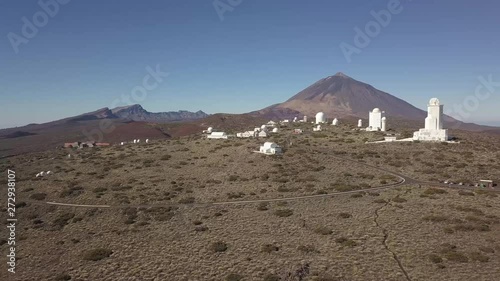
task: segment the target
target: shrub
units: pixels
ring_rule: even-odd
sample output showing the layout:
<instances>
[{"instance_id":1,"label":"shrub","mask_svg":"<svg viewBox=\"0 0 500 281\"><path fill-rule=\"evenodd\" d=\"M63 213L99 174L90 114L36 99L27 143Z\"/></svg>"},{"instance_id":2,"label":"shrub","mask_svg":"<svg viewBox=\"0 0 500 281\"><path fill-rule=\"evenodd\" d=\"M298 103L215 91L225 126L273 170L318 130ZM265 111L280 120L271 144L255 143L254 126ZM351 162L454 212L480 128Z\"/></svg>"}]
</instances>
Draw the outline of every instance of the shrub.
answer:
<instances>
[{"instance_id":1,"label":"shrub","mask_svg":"<svg viewBox=\"0 0 500 281\"><path fill-rule=\"evenodd\" d=\"M399 195L397 196L396 197L392 199L392 201L398 203L402 203L407 202L407 200L403 198L399 197Z\"/></svg>"},{"instance_id":2,"label":"shrub","mask_svg":"<svg viewBox=\"0 0 500 281\"><path fill-rule=\"evenodd\" d=\"M279 209L275 211L274 214L279 217L289 217L289 216L293 215L293 210L289 209Z\"/></svg>"},{"instance_id":3,"label":"shrub","mask_svg":"<svg viewBox=\"0 0 500 281\"><path fill-rule=\"evenodd\" d=\"M423 194L428 195L447 194L448 192L446 190L437 188L427 188L423 193Z\"/></svg>"},{"instance_id":4,"label":"shrub","mask_svg":"<svg viewBox=\"0 0 500 281\"><path fill-rule=\"evenodd\" d=\"M464 255L463 254L456 251L447 251L444 255L445 258L450 261L463 263L467 263L469 259Z\"/></svg>"},{"instance_id":5,"label":"shrub","mask_svg":"<svg viewBox=\"0 0 500 281\"><path fill-rule=\"evenodd\" d=\"M84 192L82 187L74 186L72 187L70 187L63 190L60 195L60 198L63 198L69 196L77 196L83 193Z\"/></svg>"},{"instance_id":6,"label":"shrub","mask_svg":"<svg viewBox=\"0 0 500 281\"><path fill-rule=\"evenodd\" d=\"M108 257L114 252L110 250L103 248L99 248L95 249L89 250L83 253L83 260L96 261L98 261Z\"/></svg>"},{"instance_id":7,"label":"shrub","mask_svg":"<svg viewBox=\"0 0 500 281\"><path fill-rule=\"evenodd\" d=\"M37 200L44 200L46 198L47 194L43 193L35 193L31 195L30 198L30 199Z\"/></svg>"},{"instance_id":8,"label":"shrub","mask_svg":"<svg viewBox=\"0 0 500 281\"><path fill-rule=\"evenodd\" d=\"M484 262L488 262L489 261L489 257L488 257L483 254L479 252L471 252L469 255L470 259L474 261Z\"/></svg>"},{"instance_id":9,"label":"shrub","mask_svg":"<svg viewBox=\"0 0 500 281\"><path fill-rule=\"evenodd\" d=\"M228 248L227 244L221 241L219 241L211 244L210 249L214 252L225 252Z\"/></svg>"},{"instance_id":10,"label":"shrub","mask_svg":"<svg viewBox=\"0 0 500 281\"><path fill-rule=\"evenodd\" d=\"M423 218L423 220L433 222L443 222L448 220L448 217L440 215L428 215Z\"/></svg>"},{"instance_id":11,"label":"shrub","mask_svg":"<svg viewBox=\"0 0 500 281\"><path fill-rule=\"evenodd\" d=\"M264 281L280 281L280 277L276 275L270 274L266 274L263 280Z\"/></svg>"},{"instance_id":12,"label":"shrub","mask_svg":"<svg viewBox=\"0 0 500 281\"><path fill-rule=\"evenodd\" d=\"M314 246L312 245L301 245L296 248L300 251L305 253L318 252Z\"/></svg>"},{"instance_id":13,"label":"shrub","mask_svg":"<svg viewBox=\"0 0 500 281\"><path fill-rule=\"evenodd\" d=\"M376 203L386 203L388 202L384 199L377 199L372 202Z\"/></svg>"},{"instance_id":14,"label":"shrub","mask_svg":"<svg viewBox=\"0 0 500 281\"><path fill-rule=\"evenodd\" d=\"M259 204L257 208L257 210L261 211L265 211L268 210L268 203L266 202L263 202L259 203Z\"/></svg>"},{"instance_id":15,"label":"shrub","mask_svg":"<svg viewBox=\"0 0 500 281\"><path fill-rule=\"evenodd\" d=\"M357 193L353 194L349 197L354 198L359 198L363 197L363 194L361 193Z\"/></svg>"},{"instance_id":16,"label":"shrub","mask_svg":"<svg viewBox=\"0 0 500 281\"><path fill-rule=\"evenodd\" d=\"M352 247L354 247L358 245L355 241L344 237L340 237L340 238L335 239L335 241L343 246Z\"/></svg>"},{"instance_id":17,"label":"shrub","mask_svg":"<svg viewBox=\"0 0 500 281\"><path fill-rule=\"evenodd\" d=\"M62 213L54 220L53 224L61 228L68 224L69 222L75 215L74 213Z\"/></svg>"},{"instance_id":18,"label":"shrub","mask_svg":"<svg viewBox=\"0 0 500 281\"><path fill-rule=\"evenodd\" d=\"M317 227L314 231L315 233L323 235L329 235L333 233L333 231L329 228L324 226L321 226Z\"/></svg>"},{"instance_id":19,"label":"shrub","mask_svg":"<svg viewBox=\"0 0 500 281\"><path fill-rule=\"evenodd\" d=\"M202 226L196 226L195 229L196 232L204 232L208 230L209 228L206 226L200 225Z\"/></svg>"},{"instance_id":20,"label":"shrub","mask_svg":"<svg viewBox=\"0 0 500 281\"><path fill-rule=\"evenodd\" d=\"M443 259L439 256L435 254L430 254L429 256L429 260L434 263L442 263L443 261Z\"/></svg>"},{"instance_id":21,"label":"shrub","mask_svg":"<svg viewBox=\"0 0 500 281\"><path fill-rule=\"evenodd\" d=\"M172 156L168 154L163 155L160 159L161 160L165 161L170 159Z\"/></svg>"},{"instance_id":22,"label":"shrub","mask_svg":"<svg viewBox=\"0 0 500 281\"><path fill-rule=\"evenodd\" d=\"M339 214L339 217L342 218L350 218L352 215L351 214L342 212L342 213Z\"/></svg>"},{"instance_id":23,"label":"shrub","mask_svg":"<svg viewBox=\"0 0 500 281\"><path fill-rule=\"evenodd\" d=\"M279 247L276 246L271 244L266 244L261 247L261 252L269 253L274 252L275 252L279 251Z\"/></svg>"},{"instance_id":24,"label":"shrub","mask_svg":"<svg viewBox=\"0 0 500 281\"><path fill-rule=\"evenodd\" d=\"M466 196L474 196L474 193L469 191L460 190L458 193L459 195Z\"/></svg>"},{"instance_id":25,"label":"shrub","mask_svg":"<svg viewBox=\"0 0 500 281\"><path fill-rule=\"evenodd\" d=\"M61 273L62 274L58 274L55 278L54 276L54 281L66 281L71 280L71 276L70 275Z\"/></svg>"},{"instance_id":26,"label":"shrub","mask_svg":"<svg viewBox=\"0 0 500 281\"><path fill-rule=\"evenodd\" d=\"M238 180L238 176L236 175L230 175L228 179L228 181L233 182Z\"/></svg>"},{"instance_id":27,"label":"shrub","mask_svg":"<svg viewBox=\"0 0 500 281\"><path fill-rule=\"evenodd\" d=\"M479 247L479 250L486 253L495 253L495 250L493 248L487 247Z\"/></svg>"},{"instance_id":28,"label":"shrub","mask_svg":"<svg viewBox=\"0 0 500 281\"><path fill-rule=\"evenodd\" d=\"M238 274L232 273L228 275L227 275L225 279L227 281L239 281L244 278L242 277L244 276L242 276Z\"/></svg>"},{"instance_id":29,"label":"shrub","mask_svg":"<svg viewBox=\"0 0 500 281\"><path fill-rule=\"evenodd\" d=\"M187 198L183 198L179 200L179 203L182 204L191 204L195 202L195 198L193 197L185 197Z\"/></svg>"}]
</instances>

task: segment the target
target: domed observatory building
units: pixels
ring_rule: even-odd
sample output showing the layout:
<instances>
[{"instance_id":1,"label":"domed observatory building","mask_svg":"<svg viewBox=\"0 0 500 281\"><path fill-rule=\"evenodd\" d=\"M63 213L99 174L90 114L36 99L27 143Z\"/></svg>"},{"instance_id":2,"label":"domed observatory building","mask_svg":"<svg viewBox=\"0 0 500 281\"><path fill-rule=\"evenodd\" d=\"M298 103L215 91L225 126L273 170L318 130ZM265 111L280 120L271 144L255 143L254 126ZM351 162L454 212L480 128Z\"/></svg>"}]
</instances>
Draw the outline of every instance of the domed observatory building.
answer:
<instances>
[{"instance_id":1,"label":"domed observatory building","mask_svg":"<svg viewBox=\"0 0 500 281\"><path fill-rule=\"evenodd\" d=\"M425 121L425 128L418 131L414 133L413 140L424 141L448 141L448 130L443 128L443 109L444 105L440 104L440 100L436 98L432 98L429 102L428 107L428 115Z\"/></svg>"},{"instance_id":2,"label":"domed observatory building","mask_svg":"<svg viewBox=\"0 0 500 281\"><path fill-rule=\"evenodd\" d=\"M326 118L324 113L322 112L320 112L316 114L316 124L326 123L324 122L326 122Z\"/></svg>"},{"instance_id":3,"label":"domed observatory building","mask_svg":"<svg viewBox=\"0 0 500 281\"><path fill-rule=\"evenodd\" d=\"M369 113L369 125L367 129L365 130L370 131L384 131L382 130L383 128L382 123L384 116L384 112L382 112L379 108L375 108L370 112Z\"/></svg>"}]
</instances>

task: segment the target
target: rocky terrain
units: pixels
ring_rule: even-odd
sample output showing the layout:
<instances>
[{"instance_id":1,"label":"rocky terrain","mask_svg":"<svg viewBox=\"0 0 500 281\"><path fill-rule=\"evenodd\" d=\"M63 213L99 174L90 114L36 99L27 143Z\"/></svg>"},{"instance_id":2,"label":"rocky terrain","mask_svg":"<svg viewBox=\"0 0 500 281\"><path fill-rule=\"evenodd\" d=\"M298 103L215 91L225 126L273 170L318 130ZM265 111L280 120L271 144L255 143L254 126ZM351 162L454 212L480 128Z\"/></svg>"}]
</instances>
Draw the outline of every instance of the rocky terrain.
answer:
<instances>
[{"instance_id":1,"label":"rocky terrain","mask_svg":"<svg viewBox=\"0 0 500 281\"><path fill-rule=\"evenodd\" d=\"M470 187L442 185L444 179L474 183L483 178L500 179L500 155L497 150L500 140L496 135L455 131L460 144L416 143L365 144L381 138L380 133L356 131L353 125L326 126L323 132L310 132L310 124L291 124L269 139L206 140L199 134L181 138L97 149L55 149L3 159L0 169L11 167L17 174L17 208L19 225L18 280L83 280L404 280L497 280L500 263L500 199L498 192ZM286 149L283 156L266 156L252 152L267 140L275 141ZM52 170L54 175L38 178L33 176L42 170ZM291 135L293 128L307 129L303 135ZM0 240L2 249L6 248L5 240ZM407 132L394 130L397 135ZM5 209L0 218L5 219Z\"/></svg>"}]
</instances>

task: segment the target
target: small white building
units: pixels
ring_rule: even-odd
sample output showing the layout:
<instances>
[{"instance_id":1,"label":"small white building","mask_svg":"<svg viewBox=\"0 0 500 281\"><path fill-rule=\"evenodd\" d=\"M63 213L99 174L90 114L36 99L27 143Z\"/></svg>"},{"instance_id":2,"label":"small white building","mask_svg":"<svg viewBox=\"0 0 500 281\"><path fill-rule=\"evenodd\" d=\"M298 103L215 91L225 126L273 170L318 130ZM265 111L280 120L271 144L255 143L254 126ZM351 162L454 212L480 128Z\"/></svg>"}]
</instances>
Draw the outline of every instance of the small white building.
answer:
<instances>
[{"instance_id":1,"label":"small white building","mask_svg":"<svg viewBox=\"0 0 500 281\"><path fill-rule=\"evenodd\" d=\"M395 136L385 136L384 139L386 142L393 142L397 141L397 137Z\"/></svg>"},{"instance_id":2,"label":"small white building","mask_svg":"<svg viewBox=\"0 0 500 281\"><path fill-rule=\"evenodd\" d=\"M308 119L308 117L304 115L303 120L304 123L307 123Z\"/></svg>"},{"instance_id":3,"label":"small white building","mask_svg":"<svg viewBox=\"0 0 500 281\"><path fill-rule=\"evenodd\" d=\"M428 115L425 119L425 128L421 129L414 133L413 140L424 141L448 141L448 130L443 128L443 109L444 105L440 104L440 100L436 98L432 98L429 102L428 107Z\"/></svg>"},{"instance_id":4,"label":"small white building","mask_svg":"<svg viewBox=\"0 0 500 281\"><path fill-rule=\"evenodd\" d=\"M294 117L293 121L294 123L297 122L298 117Z\"/></svg>"},{"instance_id":5,"label":"small white building","mask_svg":"<svg viewBox=\"0 0 500 281\"><path fill-rule=\"evenodd\" d=\"M321 125L317 125L317 126L313 128L313 131L317 132L315 131L321 131L322 130Z\"/></svg>"},{"instance_id":6,"label":"small white building","mask_svg":"<svg viewBox=\"0 0 500 281\"><path fill-rule=\"evenodd\" d=\"M339 120L336 118L332 121L332 125L335 126L337 126L339 124Z\"/></svg>"},{"instance_id":7,"label":"small white building","mask_svg":"<svg viewBox=\"0 0 500 281\"><path fill-rule=\"evenodd\" d=\"M278 133L279 131L279 129L277 128L273 128L272 132L274 133Z\"/></svg>"},{"instance_id":8,"label":"small white building","mask_svg":"<svg viewBox=\"0 0 500 281\"><path fill-rule=\"evenodd\" d=\"M209 135L207 135L207 139L228 139L228 137L226 133L224 132L213 132Z\"/></svg>"},{"instance_id":9,"label":"small white building","mask_svg":"<svg viewBox=\"0 0 500 281\"><path fill-rule=\"evenodd\" d=\"M362 119L359 119L358 122L358 128L362 128L363 124L361 123L363 123Z\"/></svg>"},{"instance_id":10,"label":"small white building","mask_svg":"<svg viewBox=\"0 0 500 281\"><path fill-rule=\"evenodd\" d=\"M262 138L268 137L268 133L264 131L262 131L258 133L258 137L264 137Z\"/></svg>"},{"instance_id":11,"label":"small white building","mask_svg":"<svg viewBox=\"0 0 500 281\"><path fill-rule=\"evenodd\" d=\"M322 112L318 112L316 115L316 124L326 123L324 122L326 122L326 118L324 113Z\"/></svg>"},{"instance_id":12,"label":"small white building","mask_svg":"<svg viewBox=\"0 0 500 281\"><path fill-rule=\"evenodd\" d=\"M275 126L277 123L271 120L266 124L270 126Z\"/></svg>"},{"instance_id":13,"label":"small white building","mask_svg":"<svg viewBox=\"0 0 500 281\"><path fill-rule=\"evenodd\" d=\"M263 146L260 146L260 148L259 152L265 154L269 155L282 154L282 148L275 143L271 142L265 142Z\"/></svg>"},{"instance_id":14,"label":"small white building","mask_svg":"<svg viewBox=\"0 0 500 281\"><path fill-rule=\"evenodd\" d=\"M247 131L242 133L237 133L236 137L237 136L239 138L246 138L255 137L257 134L257 132L251 131Z\"/></svg>"}]
</instances>

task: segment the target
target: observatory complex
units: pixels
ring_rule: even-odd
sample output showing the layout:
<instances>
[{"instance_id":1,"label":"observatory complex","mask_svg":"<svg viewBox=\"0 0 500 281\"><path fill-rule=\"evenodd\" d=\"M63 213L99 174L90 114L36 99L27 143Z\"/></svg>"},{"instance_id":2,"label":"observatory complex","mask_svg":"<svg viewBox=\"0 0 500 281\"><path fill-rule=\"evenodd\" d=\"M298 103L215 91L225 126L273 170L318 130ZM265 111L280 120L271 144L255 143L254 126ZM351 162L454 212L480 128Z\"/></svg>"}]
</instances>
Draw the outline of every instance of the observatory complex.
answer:
<instances>
[{"instance_id":1,"label":"observatory complex","mask_svg":"<svg viewBox=\"0 0 500 281\"><path fill-rule=\"evenodd\" d=\"M414 133L413 140L424 141L448 141L448 130L443 128L443 106L437 98L433 98L429 101L428 108L428 115L425 121L425 128L421 129Z\"/></svg>"}]
</instances>

